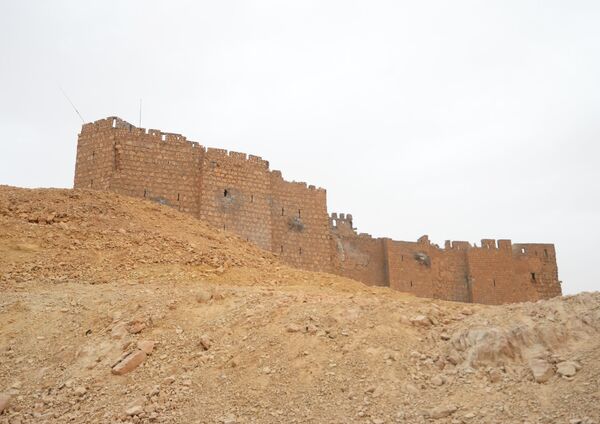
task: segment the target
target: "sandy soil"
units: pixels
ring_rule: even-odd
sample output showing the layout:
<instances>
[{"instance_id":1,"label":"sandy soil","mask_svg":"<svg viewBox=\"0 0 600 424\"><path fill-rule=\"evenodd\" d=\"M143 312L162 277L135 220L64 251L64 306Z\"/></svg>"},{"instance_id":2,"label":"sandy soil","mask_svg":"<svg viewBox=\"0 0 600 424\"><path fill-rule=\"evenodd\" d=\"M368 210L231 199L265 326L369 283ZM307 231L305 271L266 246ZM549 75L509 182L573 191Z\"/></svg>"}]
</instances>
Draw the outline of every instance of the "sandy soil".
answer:
<instances>
[{"instance_id":1,"label":"sandy soil","mask_svg":"<svg viewBox=\"0 0 600 424\"><path fill-rule=\"evenodd\" d=\"M598 423L600 419L600 293L587 293L544 301L503 306L472 305L417 298L383 288L372 288L339 276L295 270L279 263L277 257L225 232L212 229L196 219L152 203L101 192L80 190L29 190L0 186L0 423L372 423Z\"/></svg>"}]
</instances>

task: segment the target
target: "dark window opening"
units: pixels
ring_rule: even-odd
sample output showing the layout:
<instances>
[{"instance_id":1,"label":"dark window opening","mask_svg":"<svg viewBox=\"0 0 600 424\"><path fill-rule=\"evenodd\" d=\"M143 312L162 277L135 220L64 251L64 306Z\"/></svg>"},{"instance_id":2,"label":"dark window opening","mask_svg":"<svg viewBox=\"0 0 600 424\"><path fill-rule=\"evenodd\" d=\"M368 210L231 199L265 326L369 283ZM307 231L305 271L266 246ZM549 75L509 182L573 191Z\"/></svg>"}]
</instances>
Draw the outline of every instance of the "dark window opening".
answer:
<instances>
[{"instance_id":1,"label":"dark window opening","mask_svg":"<svg viewBox=\"0 0 600 424\"><path fill-rule=\"evenodd\" d=\"M413 287L413 283L414 282L410 281L410 286Z\"/></svg>"},{"instance_id":2,"label":"dark window opening","mask_svg":"<svg viewBox=\"0 0 600 424\"><path fill-rule=\"evenodd\" d=\"M223 193L224 193L224 197L228 197L229 193L227 189L225 189Z\"/></svg>"},{"instance_id":3,"label":"dark window opening","mask_svg":"<svg viewBox=\"0 0 600 424\"><path fill-rule=\"evenodd\" d=\"M177 201L180 201L180 195L178 192L177 197Z\"/></svg>"},{"instance_id":4,"label":"dark window opening","mask_svg":"<svg viewBox=\"0 0 600 424\"><path fill-rule=\"evenodd\" d=\"M302 255L302 249L300 246L299 251L299 255Z\"/></svg>"},{"instance_id":5,"label":"dark window opening","mask_svg":"<svg viewBox=\"0 0 600 424\"><path fill-rule=\"evenodd\" d=\"M283 245L281 245L280 248L280 252L283 253Z\"/></svg>"},{"instance_id":6,"label":"dark window opening","mask_svg":"<svg viewBox=\"0 0 600 424\"><path fill-rule=\"evenodd\" d=\"M93 188L93 178L90 182L90 187Z\"/></svg>"},{"instance_id":7,"label":"dark window opening","mask_svg":"<svg viewBox=\"0 0 600 424\"><path fill-rule=\"evenodd\" d=\"M535 283L536 279L536 275L533 271L531 274L532 281L534 281Z\"/></svg>"},{"instance_id":8,"label":"dark window opening","mask_svg":"<svg viewBox=\"0 0 600 424\"><path fill-rule=\"evenodd\" d=\"M254 200L254 196L252 194L251 197L250 201L252 204Z\"/></svg>"},{"instance_id":9,"label":"dark window opening","mask_svg":"<svg viewBox=\"0 0 600 424\"><path fill-rule=\"evenodd\" d=\"M302 217L301 216L301 211L299 208L298 213L298 218Z\"/></svg>"},{"instance_id":10,"label":"dark window opening","mask_svg":"<svg viewBox=\"0 0 600 424\"><path fill-rule=\"evenodd\" d=\"M493 286L496 287L496 282L494 278L493 281Z\"/></svg>"},{"instance_id":11,"label":"dark window opening","mask_svg":"<svg viewBox=\"0 0 600 424\"><path fill-rule=\"evenodd\" d=\"M281 211L281 216L284 216L284 208L282 208Z\"/></svg>"},{"instance_id":12,"label":"dark window opening","mask_svg":"<svg viewBox=\"0 0 600 424\"><path fill-rule=\"evenodd\" d=\"M144 199L147 195L147 191L145 188L144 193Z\"/></svg>"},{"instance_id":13,"label":"dark window opening","mask_svg":"<svg viewBox=\"0 0 600 424\"><path fill-rule=\"evenodd\" d=\"M401 255L401 261L403 261L403 255Z\"/></svg>"},{"instance_id":14,"label":"dark window opening","mask_svg":"<svg viewBox=\"0 0 600 424\"><path fill-rule=\"evenodd\" d=\"M93 151L92 154L92 159L96 158L95 157L95 151Z\"/></svg>"}]
</instances>

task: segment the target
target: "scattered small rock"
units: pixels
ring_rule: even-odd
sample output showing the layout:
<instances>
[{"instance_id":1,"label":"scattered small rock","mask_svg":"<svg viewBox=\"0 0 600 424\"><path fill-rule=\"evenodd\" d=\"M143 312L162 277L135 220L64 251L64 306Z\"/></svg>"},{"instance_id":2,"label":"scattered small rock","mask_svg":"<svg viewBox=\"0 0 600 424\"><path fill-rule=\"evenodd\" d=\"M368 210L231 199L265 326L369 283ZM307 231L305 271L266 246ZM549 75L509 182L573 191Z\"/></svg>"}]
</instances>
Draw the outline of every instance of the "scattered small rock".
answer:
<instances>
[{"instance_id":1,"label":"scattered small rock","mask_svg":"<svg viewBox=\"0 0 600 424\"><path fill-rule=\"evenodd\" d=\"M116 364L112 368L112 373L118 375L122 375L132 371L140 365L145 359L147 355L144 351L140 350L135 350L127 355L123 358Z\"/></svg>"},{"instance_id":2,"label":"scattered small rock","mask_svg":"<svg viewBox=\"0 0 600 424\"><path fill-rule=\"evenodd\" d=\"M134 406L130 406L127 408L125 410L126 415L131 416L135 416L141 414L143 411L143 407L140 405L132 405Z\"/></svg>"},{"instance_id":3,"label":"scattered small rock","mask_svg":"<svg viewBox=\"0 0 600 424\"><path fill-rule=\"evenodd\" d=\"M574 376L577 372L577 368L576 364L570 361L565 361L557 364L557 370L556 370L558 374L564 377L570 377Z\"/></svg>"},{"instance_id":4,"label":"scattered small rock","mask_svg":"<svg viewBox=\"0 0 600 424\"><path fill-rule=\"evenodd\" d=\"M127 331L132 334L137 334L141 332L145 327L146 329L146 325L145 323L141 321L135 320L128 324Z\"/></svg>"},{"instance_id":5,"label":"scattered small rock","mask_svg":"<svg viewBox=\"0 0 600 424\"><path fill-rule=\"evenodd\" d=\"M205 350L209 350L212 345L212 341L210 339L208 335L204 334L201 337L200 335L199 343L201 347Z\"/></svg>"},{"instance_id":6,"label":"scattered small rock","mask_svg":"<svg viewBox=\"0 0 600 424\"><path fill-rule=\"evenodd\" d=\"M436 419L444 418L449 416L456 412L459 409L454 405L443 405L430 409L426 414L429 418Z\"/></svg>"},{"instance_id":7,"label":"scattered small rock","mask_svg":"<svg viewBox=\"0 0 600 424\"><path fill-rule=\"evenodd\" d=\"M286 331L292 333L299 332L301 329L301 327L295 324L288 324L286 327Z\"/></svg>"},{"instance_id":8,"label":"scattered small rock","mask_svg":"<svg viewBox=\"0 0 600 424\"><path fill-rule=\"evenodd\" d=\"M543 383L549 380L555 372L549 362L543 359L538 358L534 358L529 361L529 365L533 375L534 379L537 383Z\"/></svg>"},{"instance_id":9,"label":"scattered small rock","mask_svg":"<svg viewBox=\"0 0 600 424\"><path fill-rule=\"evenodd\" d=\"M433 385L436 386L441 386L445 383L445 379L441 376L440 375L436 375L430 380Z\"/></svg>"},{"instance_id":10,"label":"scattered small rock","mask_svg":"<svg viewBox=\"0 0 600 424\"><path fill-rule=\"evenodd\" d=\"M418 315L410 319L411 323L416 326L427 327L431 326L431 320L427 317L424 315Z\"/></svg>"},{"instance_id":11,"label":"scattered small rock","mask_svg":"<svg viewBox=\"0 0 600 424\"><path fill-rule=\"evenodd\" d=\"M78 396L82 396L86 394L87 390L84 386L78 386L74 388L74 393Z\"/></svg>"},{"instance_id":12,"label":"scattered small rock","mask_svg":"<svg viewBox=\"0 0 600 424\"><path fill-rule=\"evenodd\" d=\"M198 303L205 303L211 300L212 296L213 295L209 292L205 290L198 290L195 295L195 298Z\"/></svg>"},{"instance_id":13,"label":"scattered small rock","mask_svg":"<svg viewBox=\"0 0 600 424\"><path fill-rule=\"evenodd\" d=\"M155 345L155 341L145 340L141 340L137 342L137 347L148 355L150 355L153 351Z\"/></svg>"}]
</instances>

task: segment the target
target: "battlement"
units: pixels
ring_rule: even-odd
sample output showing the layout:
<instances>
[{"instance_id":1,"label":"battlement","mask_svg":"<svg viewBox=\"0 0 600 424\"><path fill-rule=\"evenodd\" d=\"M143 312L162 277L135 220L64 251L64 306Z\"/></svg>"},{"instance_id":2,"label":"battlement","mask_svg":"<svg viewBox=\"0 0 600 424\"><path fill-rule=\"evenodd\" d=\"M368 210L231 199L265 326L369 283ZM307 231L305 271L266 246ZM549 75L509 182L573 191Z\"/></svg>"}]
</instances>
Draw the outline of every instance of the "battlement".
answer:
<instances>
[{"instance_id":1,"label":"battlement","mask_svg":"<svg viewBox=\"0 0 600 424\"><path fill-rule=\"evenodd\" d=\"M442 249L424 235L413 241L396 241L389 238L376 238L355 228L353 214L339 212L327 213L326 190L302 181L286 181L279 170L269 170L269 162L259 156L218 148L206 147L179 134L153 129L139 128L115 115L83 125L78 139L75 187L109 190L122 194L140 197L189 213L220 229L224 229L275 253L287 264L306 269L331 272L371 284L389 287L422 296L467 302L500 303L548 298L560 294L554 244L514 244L508 239L482 239L480 244L446 240Z\"/></svg>"}]
</instances>

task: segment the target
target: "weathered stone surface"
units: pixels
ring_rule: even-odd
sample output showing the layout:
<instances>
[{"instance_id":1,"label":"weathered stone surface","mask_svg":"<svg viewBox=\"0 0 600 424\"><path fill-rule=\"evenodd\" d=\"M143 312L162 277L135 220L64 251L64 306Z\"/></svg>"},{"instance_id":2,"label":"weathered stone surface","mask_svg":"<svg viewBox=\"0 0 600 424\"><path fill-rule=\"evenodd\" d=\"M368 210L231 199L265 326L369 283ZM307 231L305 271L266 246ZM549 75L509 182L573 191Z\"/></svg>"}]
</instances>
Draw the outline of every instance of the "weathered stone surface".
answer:
<instances>
[{"instance_id":1,"label":"weathered stone surface","mask_svg":"<svg viewBox=\"0 0 600 424\"><path fill-rule=\"evenodd\" d=\"M154 341L146 340L141 340L137 342L137 347L148 355L150 355L153 351L155 346L155 342Z\"/></svg>"},{"instance_id":2,"label":"weathered stone surface","mask_svg":"<svg viewBox=\"0 0 600 424\"><path fill-rule=\"evenodd\" d=\"M144 361L146 357L146 353L141 350L135 350L125 357L112 368L112 373L118 375L122 375L132 371L140 365Z\"/></svg>"},{"instance_id":3,"label":"weathered stone surface","mask_svg":"<svg viewBox=\"0 0 600 424\"><path fill-rule=\"evenodd\" d=\"M557 373L562 376L566 377L570 377L574 376L577 372L577 369L576 364L570 361L565 361L557 364Z\"/></svg>"},{"instance_id":4,"label":"weathered stone surface","mask_svg":"<svg viewBox=\"0 0 600 424\"><path fill-rule=\"evenodd\" d=\"M554 372L552 365L547 361L543 359L538 358L534 358L529 361L529 365L533 375L535 381L539 383L543 383L549 380L553 376Z\"/></svg>"},{"instance_id":5,"label":"weathered stone surface","mask_svg":"<svg viewBox=\"0 0 600 424\"><path fill-rule=\"evenodd\" d=\"M416 326L427 327L431 326L431 322L429 318L426 316L422 315L418 315L410 319L411 323Z\"/></svg>"}]
</instances>

